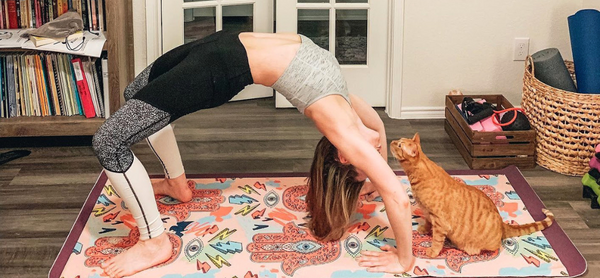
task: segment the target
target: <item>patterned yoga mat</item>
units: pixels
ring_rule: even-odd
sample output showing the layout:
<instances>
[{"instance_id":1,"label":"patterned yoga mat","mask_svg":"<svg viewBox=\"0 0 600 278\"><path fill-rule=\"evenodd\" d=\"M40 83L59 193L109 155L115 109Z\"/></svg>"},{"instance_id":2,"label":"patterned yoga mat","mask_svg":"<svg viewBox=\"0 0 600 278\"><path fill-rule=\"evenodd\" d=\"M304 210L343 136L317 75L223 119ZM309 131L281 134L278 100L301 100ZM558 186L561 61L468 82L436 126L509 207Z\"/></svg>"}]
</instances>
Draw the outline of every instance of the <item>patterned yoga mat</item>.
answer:
<instances>
[{"instance_id":1,"label":"patterned yoga mat","mask_svg":"<svg viewBox=\"0 0 600 278\"><path fill-rule=\"evenodd\" d=\"M172 257L162 265L140 272L132 277L161 277L165 278L222 277L254 278L259 277L394 277L389 274L367 272L353 260L363 250L379 250L380 245L395 244L380 196L370 201L362 200L348 233L339 242L318 242L307 232L304 196L307 191L304 174L241 174L237 175L188 175L195 182L193 186L194 198L190 203L180 203L167 196L156 196L160 212L174 247ZM418 259L412 271L395 277L437 276L452 277L578 276L585 272L588 264L556 222L545 231L505 240L501 249L470 256L447 244L437 259L426 258L424 254L431 241L431 235L421 235L413 230L413 253ZM49 278L106 277L99 266L101 262L129 248L138 241L139 233L132 216L105 176L101 174L64 244L49 274ZM449 171L458 179L483 191L494 200L504 220L516 223L527 223L545 218L541 210L543 204L515 166L500 170L472 171ZM421 221L419 209L413 204L413 229ZM398 172L399 178L411 197L410 187L406 177Z\"/></svg>"}]
</instances>

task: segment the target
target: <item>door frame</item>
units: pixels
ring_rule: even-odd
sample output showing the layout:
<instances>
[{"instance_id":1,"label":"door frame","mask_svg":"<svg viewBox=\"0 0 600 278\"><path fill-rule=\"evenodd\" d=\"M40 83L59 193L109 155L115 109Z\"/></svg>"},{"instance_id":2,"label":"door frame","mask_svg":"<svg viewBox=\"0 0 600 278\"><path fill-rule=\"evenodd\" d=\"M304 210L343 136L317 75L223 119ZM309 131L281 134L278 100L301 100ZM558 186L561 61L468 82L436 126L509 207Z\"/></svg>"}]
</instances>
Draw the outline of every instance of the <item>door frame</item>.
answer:
<instances>
[{"instance_id":1,"label":"door frame","mask_svg":"<svg viewBox=\"0 0 600 278\"><path fill-rule=\"evenodd\" d=\"M388 51L387 56L389 61L387 70L388 74L385 110L389 117L396 119L403 119L402 105L403 49L404 26L405 0L395 0L387 2L389 6L388 13L388 19L390 26L388 34ZM162 50L162 19L161 14L162 0L146 0L146 58L148 62L153 61L159 57ZM372 1L380 1L378 0L369 0ZM404 111L409 113L411 111Z\"/></svg>"}]
</instances>

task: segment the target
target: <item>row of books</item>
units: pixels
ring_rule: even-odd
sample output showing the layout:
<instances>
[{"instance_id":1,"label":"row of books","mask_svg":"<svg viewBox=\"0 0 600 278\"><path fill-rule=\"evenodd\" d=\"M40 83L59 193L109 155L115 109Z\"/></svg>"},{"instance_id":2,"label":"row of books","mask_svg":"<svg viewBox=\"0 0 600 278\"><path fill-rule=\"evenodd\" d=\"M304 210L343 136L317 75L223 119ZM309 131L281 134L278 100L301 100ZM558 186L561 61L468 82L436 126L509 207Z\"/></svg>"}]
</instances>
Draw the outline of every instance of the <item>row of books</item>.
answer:
<instances>
[{"instance_id":1,"label":"row of books","mask_svg":"<svg viewBox=\"0 0 600 278\"><path fill-rule=\"evenodd\" d=\"M105 0L0 0L0 29L14 29L37 28L57 17L70 10L77 11L82 17L85 30L91 30L95 31L104 30L106 25Z\"/></svg>"},{"instance_id":2,"label":"row of books","mask_svg":"<svg viewBox=\"0 0 600 278\"><path fill-rule=\"evenodd\" d=\"M108 97L108 85L107 60L103 58L92 58L84 56L74 56L69 54L37 52L0 54L0 118L9 118L23 116L62 116L83 115L88 118L97 117L106 117L105 97Z\"/></svg>"}]
</instances>

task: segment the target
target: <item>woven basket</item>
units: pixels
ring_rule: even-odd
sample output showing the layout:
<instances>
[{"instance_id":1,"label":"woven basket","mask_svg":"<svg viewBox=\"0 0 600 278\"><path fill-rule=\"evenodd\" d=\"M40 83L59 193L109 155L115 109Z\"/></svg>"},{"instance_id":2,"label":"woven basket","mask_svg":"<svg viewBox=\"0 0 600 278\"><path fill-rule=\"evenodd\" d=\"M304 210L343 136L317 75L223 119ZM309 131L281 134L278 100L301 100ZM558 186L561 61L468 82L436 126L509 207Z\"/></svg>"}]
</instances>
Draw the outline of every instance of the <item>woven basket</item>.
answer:
<instances>
[{"instance_id":1,"label":"woven basket","mask_svg":"<svg viewBox=\"0 0 600 278\"><path fill-rule=\"evenodd\" d=\"M594 148L600 141L600 94L582 94L565 91L549 86L535 78L533 60L529 55L525 64L525 70L523 84L522 107L536 132L536 163L545 168L565 175L580 176L585 174L589 169L589 160L594 156ZM575 80L573 62L565 61L571 76Z\"/></svg>"}]
</instances>

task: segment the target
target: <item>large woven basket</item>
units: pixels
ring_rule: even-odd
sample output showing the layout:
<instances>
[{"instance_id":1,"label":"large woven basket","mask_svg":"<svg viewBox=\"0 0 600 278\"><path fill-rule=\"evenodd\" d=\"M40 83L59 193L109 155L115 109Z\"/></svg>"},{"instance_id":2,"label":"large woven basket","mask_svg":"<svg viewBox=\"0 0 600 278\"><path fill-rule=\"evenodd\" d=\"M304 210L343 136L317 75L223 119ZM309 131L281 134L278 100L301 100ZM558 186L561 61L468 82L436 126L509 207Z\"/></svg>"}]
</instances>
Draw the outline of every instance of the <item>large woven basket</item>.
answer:
<instances>
[{"instance_id":1,"label":"large woven basket","mask_svg":"<svg viewBox=\"0 0 600 278\"><path fill-rule=\"evenodd\" d=\"M536 163L545 168L565 175L580 176L585 174L589 169L589 160L594 156L594 148L600 141L600 94L582 94L564 91L547 85L535 78L533 60L529 56L526 62L523 84L522 107L536 132ZM571 76L575 80L573 62L565 61Z\"/></svg>"}]
</instances>

